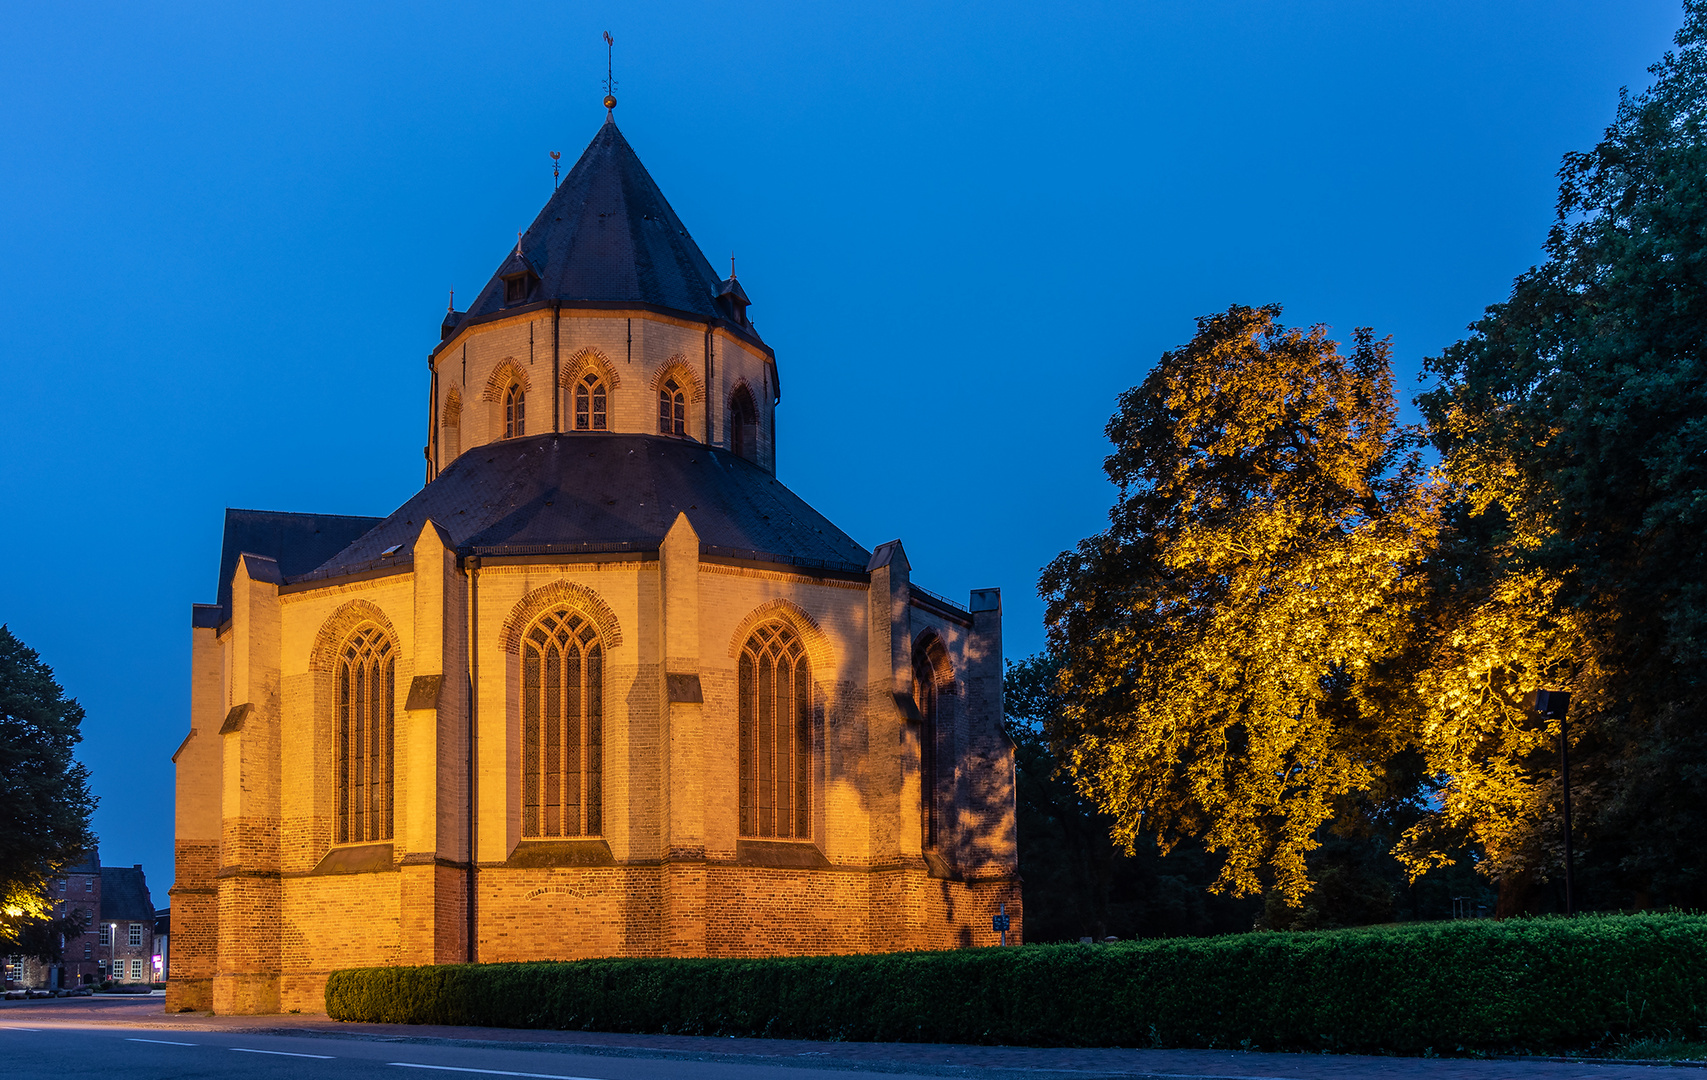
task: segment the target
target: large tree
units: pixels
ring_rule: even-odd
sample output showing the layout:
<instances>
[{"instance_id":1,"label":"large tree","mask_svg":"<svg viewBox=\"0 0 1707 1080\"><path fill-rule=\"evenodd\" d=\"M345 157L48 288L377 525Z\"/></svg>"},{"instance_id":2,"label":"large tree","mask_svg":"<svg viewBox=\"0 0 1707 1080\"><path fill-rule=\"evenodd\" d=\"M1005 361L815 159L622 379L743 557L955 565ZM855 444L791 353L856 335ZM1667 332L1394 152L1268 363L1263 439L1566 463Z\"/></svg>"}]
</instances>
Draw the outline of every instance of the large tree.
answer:
<instances>
[{"instance_id":1,"label":"large tree","mask_svg":"<svg viewBox=\"0 0 1707 1080\"><path fill-rule=\"evenodd\" d=\"M88 789L88 770L73 757L84 712L78 703L65 697L50 668L5 626L0 624L0 950L31 954L54 960L60 934L81 932L76 920L53 920L47 892L52 875L94 846L89 821L96 801Z\"/></svg>"},{"instance_id":2,"label":"large tree","mask_svg":"<svg viewBox=\"0 0 1707 1080\"><path fill-rule=\"evenodd\" d=\"M1594 149L1564 159L1556 218L1542 264L1517 279L1507 301L1489 308L1467 337L1427 363L1439 381L1421 400L1459 506L1441 560L1443 633L1420 689L1429 709L1430 763L1445 780L1438 814L1412 837L1409 854L1418 867L1439 859L1444 844L1468 837L1487 851L1489 871L1510 883L1550 876L1559 866L1557 726L1538 723L1523 705L1526 692L1544 686L1572 688L1577 797L1590 860L1625 889L1695 904L1707 898L1698 841L1707 833L1707 712L1700 703L1707 658L1707 147L1707 1L1689 0L1677 50L1652 67L1652 87L1620 98L1615 120Z\"/></svg>"},{"instance_id":3,"label":"large tree","mask_svg":"<svg viewBox=\"0 0 1707 1080\"><path fill-rule=\"evenodd\" d=\"M1322 330L1285 328L1278 307L1235 307L1201 320L1190 344L1164 354L1146 380L1123 395L1106 431L1115 448L1104 469L1119 489L1109 529L1057 558L1042 575L1051 649L1059 659L1063 707L1050 735L1084 795L1114 819L1114 836L1131 850L1143 835L1155 835L1165 851L1183 837L1196 837L1225 858L1214 888L1240 896L1269 890L1295 907L1311 889L1306 856L1320 844L1323 825L1363 792L1390 795L1390 765L1412 740L1405 667L1427 592L1423 567L1436 521L1432 495L1409 448L1415 437L1397 424L1387 343L1360 329L1346 354Z\"/></svg>"}]
</instances>

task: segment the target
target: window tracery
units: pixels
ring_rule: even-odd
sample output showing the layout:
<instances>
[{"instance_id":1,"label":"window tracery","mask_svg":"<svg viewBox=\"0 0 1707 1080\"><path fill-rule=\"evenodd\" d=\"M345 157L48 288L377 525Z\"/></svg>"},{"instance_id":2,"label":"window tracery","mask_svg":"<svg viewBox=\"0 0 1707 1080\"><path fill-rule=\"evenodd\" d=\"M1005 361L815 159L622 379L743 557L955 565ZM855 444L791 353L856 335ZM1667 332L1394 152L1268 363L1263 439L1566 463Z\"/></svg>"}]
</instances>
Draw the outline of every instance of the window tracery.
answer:
<instances>
[{"instance_id":1,"label":"window tracery","mask_svg":"<svg viewBox=\"0 0 1707 1080\"><path fill-rule=\"evenodd\" d=\"M665 381L659 391L659 433L669 435L686 435L686 394L675 379L671 378Z\"/></svg>"},{"instance_id":2,"label":"window tracery","mask_svg":"<svg viewBox=\"0 0 1707 1080\"><path fill-rule=\"evenodd\" d=\"M745 642L738 663L739 789L739 824L741 836L787 838L810 837L811 697L810 663L798 634L785 622L773 621L758 626Z\"/></svg>"},{"instance_id":3,"label":"window tracery","mask_svg":"<svg viewBox=\"0 0 1707 1080\"><path fill-rule=\"evenodd\" d=\"M596 628L580 613L561 605L539 616L522 637L523 837L530 838L598 836L602 831L602 647Z\"/></svg>"},{"instance_id":4,"label":"window tracery","mask_svg":"<svg viewBox=\"0 0 1707 1080\"><path fill-rule=\"evenodd\" d=\"M505 392L503 405L504 411L504 438L522 437L525 433L525 391L519 383L512 383Z\"/></svg>"},{"instance_id":5,"label":"window tracery","mask_svg":"<svg viewBox=\"0 0 1707 1080\"><path fill-rule=\"evenodd\" d=\"M388 636L371 622L358 627L339 649L335 664L335 739L336 777L335 843L387 841L393 836L395 650Z\"/></svg>"},{"instance_id":6,"label":"window tracery","mask_svg":"<svg viewBox=\"0 0 1707 1080\"><path fill-rule=\"evenodd\" d=\"M608 429L608 397L606 388L598 373L590 372L576 383L574 401L574 430L587 431L604 431Z\"/></svg>"}]
</instances>

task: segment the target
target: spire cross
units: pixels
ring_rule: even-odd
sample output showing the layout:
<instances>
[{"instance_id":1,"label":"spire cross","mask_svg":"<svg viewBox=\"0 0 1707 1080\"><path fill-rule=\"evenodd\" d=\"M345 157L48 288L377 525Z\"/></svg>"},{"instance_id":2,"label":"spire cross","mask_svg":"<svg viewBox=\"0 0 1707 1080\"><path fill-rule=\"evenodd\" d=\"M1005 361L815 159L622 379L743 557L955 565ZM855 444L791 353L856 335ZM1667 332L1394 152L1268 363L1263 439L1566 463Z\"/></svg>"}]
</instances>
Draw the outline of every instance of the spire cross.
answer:
<instances>
[{"instance_id":1,"label":"spire cross","mask_svg":"<svg viewBox=\"0 0 1707 1080\"><path fill-rule=\"evenodd\" d=\"M561 153L556 151L551 151L550 156L553 161L553 168L554 190L558 185Z\"/></svg>"},{"instance_id":2,"label":"spire cross","mask_svg":"<svg viewBox=\"0 0 1707 1080\"><path fill-rule=\"evenodd\" d=\"M735 258L734 252L732 250L730 258L731 269L730 274L730 279L732 280L736 279Z\"/></svg>"},{"instance_id":3,"label":"spire cross","mask_svg":"<svg viewBox=\"0 0 1707 1080\"><path fill-rule=\"evenodd\" d=\"M613 92L615 85L613 71L614 38L608 30L602 34L607 45L607 66L606 95L604 100L607 110L607 120L612 119L612 113L617 102Z\"/></svg>"},{"instance_id":4,"label":"spire cross","mask_svg":"<svg viewBox=\"0 0 1707 1080\"><path fill-rule=\"evenodd\" d=\"M454 288L449 291L449 300L447 306L447 312L454 312Z\"/></svg>"}]
</instances>

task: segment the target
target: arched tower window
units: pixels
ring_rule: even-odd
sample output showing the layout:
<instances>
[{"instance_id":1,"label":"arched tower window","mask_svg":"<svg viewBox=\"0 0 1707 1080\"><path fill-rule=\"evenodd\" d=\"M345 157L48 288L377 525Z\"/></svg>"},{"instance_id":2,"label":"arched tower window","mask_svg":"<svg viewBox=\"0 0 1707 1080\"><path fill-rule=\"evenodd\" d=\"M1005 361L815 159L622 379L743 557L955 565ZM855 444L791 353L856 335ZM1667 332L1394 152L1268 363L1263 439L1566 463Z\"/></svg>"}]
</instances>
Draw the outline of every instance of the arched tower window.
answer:
<instances>
[{"instance_id":1,"label":"arched tower window","mask_svg":"<svg viewBox=\"0 0 1707 1080\"><path fill-rule=\"evenodd\" d=\"M584 616L567 607L557 607L538 617L522 637L522 691L523 837L539 838L601 835L602 829L602 648L596 629Z\"/></svg>"},{"instance_id":2,"label":"arched tower window","mask_svg":"<svg viewBox=\"0 0 1707 1080\"><path fill-rule=\"evenodd\" d=\"M810 836L811 694L810 665L797 632L781 621L760 625L746 641L738 661L738 690L740 835L756 837L805 838Z\"/></svg>"},{"instance_id":3,"label":"arched tower window","mask_svg":"<svg viewBox=\"0 0 1707 1080\"><path fill-rule=\"evenodd\" d=\"M607 389L597 372L590 372L577 382L575 389L574 410L574 428L580 431L607 431L608 402Z\"/></svg>"},{"instance_id":4,"label":"arched tower window","mask_svg":"<svg viewBox=\"0 0 1707 1080\"><path fill-rule=\"evenodd\" d=\"M395 648L380 627L369 623L358 627L340 648L335 663L336 843L386 841L393 837Z\"/></svg>"},{"instance_id":5,"label":"arched tower window","mask_svg":"<svg viewBox=\"0 0 1707 1080\"><path fill-rule=\"evenodd\" d=\"M669 435L686 435L686 394L676 380L672 378L663 384L659 392L659 433Z\"/></svg>"},{"instance_id":6,"label":"arched tower window","mask_svg":"<svg viewBox=\"0 0 1707 1080\"><path fill-rule=\"evenodd\" d=\"M939 746L939 694L938 671L933 654L941 649L933 639L923 643L915 650L913 664L915 702L920 716L920 806L921 842L926 849L937 847L940 835L940 797L942 788Z\"/></svg>"},{"instance_id":7,"label":"arched tower window","mask_svg":"<svg viewBox=\"0 0 1707 1080\"><path fill-rule=\"evenodd\" d=\"M730 429L731 449L738 455L751 460L757 460L757 410L750 392L744 384L737 387L731 398L730 407Z\"/></svg>"},{"instance_id":8,"label":"arched tower window","mask_svg":"<svg viewBox=\"0 0 1707 1080\"><path fill-rule=\"evenodd\" d=\"M504 438L522 437L525 433L525 391L519 383L512 383L506 391L504 397Z\"/></svg>"}]
</instances>

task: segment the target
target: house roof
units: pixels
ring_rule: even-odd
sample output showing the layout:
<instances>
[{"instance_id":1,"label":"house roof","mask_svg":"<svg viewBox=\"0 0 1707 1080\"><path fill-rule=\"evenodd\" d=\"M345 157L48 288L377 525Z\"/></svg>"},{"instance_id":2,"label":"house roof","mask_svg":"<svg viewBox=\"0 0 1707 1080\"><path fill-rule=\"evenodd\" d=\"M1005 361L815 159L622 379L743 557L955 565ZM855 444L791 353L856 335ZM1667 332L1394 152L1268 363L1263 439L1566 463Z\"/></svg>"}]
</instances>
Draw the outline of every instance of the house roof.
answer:
<instances>
[{"instance_id":1,"label":"house roof","mask_svg":"<svg viewBox=\"0 0 1707 1080\"><path fill-rule=\"evenodd\" d=\"M393 514L312 572L293 580L322 578L371 569L388 561L382 553L395 546L390 559L408 559L418 534L429 518L443 530L446 542L464 554L515 555L585 552L655 551L680 512L685 512L699 537L703 554L862 574L870 554L761 467L730 452L683 439L646 435L565 433L506 440L468 450Z\"/></svg>"},{"instance_id":2,"label":"house roof","mask_svg":"<svg viewBox=\"0 0 1707 1080\"><path fill-rule=\"evenodd\" d=\"M231 583L238 557L245 552L270 558L278 563L281 574L287 577L308 572L336 554L383 519L374 517L278 512L227 508L226 512L216 602L221 610L217 618L209 621L216 627L230 615Z\"/></svg>"},{"instance_id":3,"label":"house roof","mask_svg":"<svg viewBox=\"0 0 1707 1080\"><path fill-rule=\"evenodd\" d=\"M103 867L101 871L100 921L129 921L153 923L155 912L142 869L138 867L129 868Z\"/></svg>"},{"instance_id":4,"label":"house roof","mask_svg":"<svg viewBox=\"0 0 1707 1080\"><path fill-rule=\"evenodd\" d=\"M643 304L730 322L747 335L757 336L719 295L722 282L613 121L608 119L467 311L457 316L459 322L491 315L506 307L505 277L530 269L540 281L525 303L546 301Z\"/></svg>"}]
</instances>

